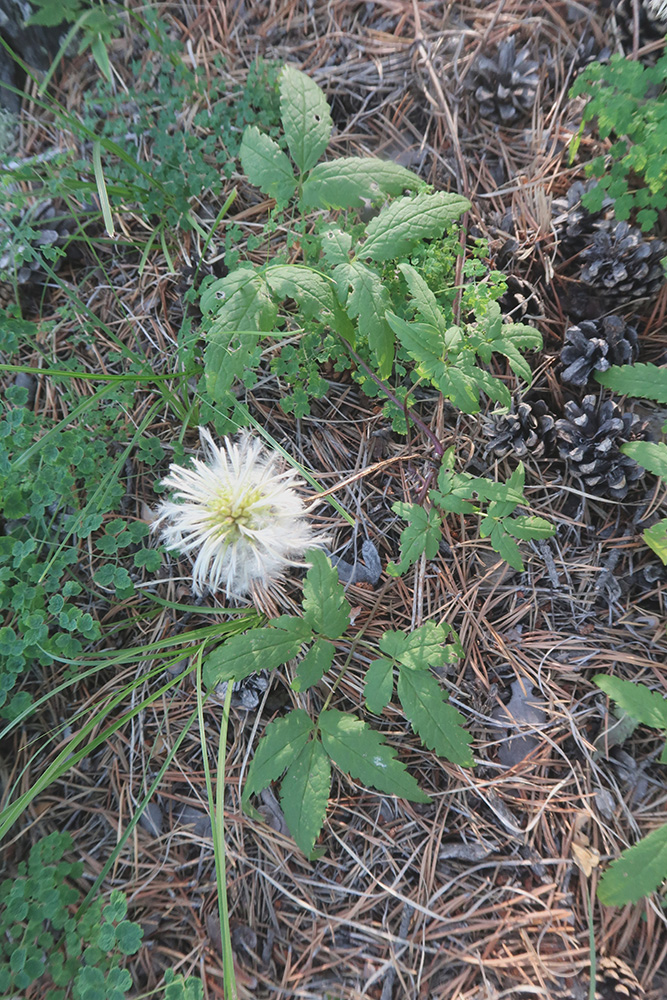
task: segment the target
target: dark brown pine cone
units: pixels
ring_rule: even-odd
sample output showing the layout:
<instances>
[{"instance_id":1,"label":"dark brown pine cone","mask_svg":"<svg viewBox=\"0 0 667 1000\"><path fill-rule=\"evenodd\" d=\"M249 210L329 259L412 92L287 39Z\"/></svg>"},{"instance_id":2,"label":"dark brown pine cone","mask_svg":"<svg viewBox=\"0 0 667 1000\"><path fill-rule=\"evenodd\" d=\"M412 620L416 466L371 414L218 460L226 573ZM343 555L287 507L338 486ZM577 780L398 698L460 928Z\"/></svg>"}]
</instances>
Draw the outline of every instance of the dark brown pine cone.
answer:
<instances>
[{"instance_id":1,"label":"dark brown pine cone","mask_svg":"<svg viewBox=\"0 0 667 1000\"><path fill-rule=\"evenodd\" d=\"M620 303L655 295L665 280L661 259L667 252L667 246L659 239L646 240L639 229L632 227L626 222L606 223L594 237L591 245L581 252L580 259L582 264L581 281L590 286L591 292L612 303Z\"/></svg>"},{"instance_id":2,"label":"dark brown pine cone","mask_svg":"<svg viewBox=\"0 0 667 1000\"><path fill-rule=\"evenodd\" d=\"M638 7L639 20L638 25L638 46L642 47L652 42L664 39L667 34L667 5L664 0L639 0ZM633 47L634 33L634 19L633 0L614 0L614 18L616 26L616 33L624 52L630 53Z\"/></svg>"},{"instance_id":3,"label":"dark brown pine cone","mask_svg":"<svg viewBox=\"0 0 667 1000\"><path fill-rule=\"evenodd\" d=\"M473 68L472 75L475 97L478 103L481 116L505 125L509 125L530 113L535 102L539 80L539 64L531 58L528 47L524 47L517 54L515 38L513 36L499 43L495 57L479 56Z\"/></svg>"},{"instance_id":4,"label":"dark brown pine cone","mask_svg":"<svg viewBox=\"0 0 667 1000\"><path fill-rule=\"evenodd\" d=\"M531 403L513 400L510 410L504 408L493 411L483 420L482 431L490 439L485 448L485 454L492 453L498 460L510 454L522 459L529 455L537 459L552 451L555 438L555 421L543 400L537 400Z\"/></svg>"},{"instance_id":5,"label":"dark brown pine cone","mask_svg":"<svg viewBox=\"0 0 667 1000\"><path fill-rule=\"evenodd\" d=\"M631 458L620 451L620 445L628 441L646 438L648 434L647 428L635 414L623 413L615 402L609 398L600 404L595 396L591 394L584 397L580 406L572 400L565 404L565 417L556 421L556 443L560 457L567 462L571 474L581 480L585 491L595 495L623 499L631 488L643 477L645 470Z\"/></svg>"},{"instance_id":6,"label":"dark brown pine cone","mask_svg":"<svg viewBox=\"0 0 667 1000\"><path fill-rule=\"evenodd\" d=\"M583 194L588 192L598 184L594 179L585 183L578 181L571 185L565 196L553 200L551 208L554 227L557 235L559 252L564 259L570 259L592 244L594 237L604 223L613 205L613 200L605 194L600 210L592 213L582 205L581 199Z\"/></svg>"},{"instance_id":7,"label":"dark brown pine cone","mask_svg":"<svg viewBox=\"0 0 667 1000\"><path fill-rule=\"evenodd\" d=\"M605 371L612 365L633 364L639 354L637 329L628 325L618 316L610 315L597 320L584 320L566 331L560 359L564 367L561 378L564 382L580 387L586 386L594 371Z\"/></svg>"}]
</instances>

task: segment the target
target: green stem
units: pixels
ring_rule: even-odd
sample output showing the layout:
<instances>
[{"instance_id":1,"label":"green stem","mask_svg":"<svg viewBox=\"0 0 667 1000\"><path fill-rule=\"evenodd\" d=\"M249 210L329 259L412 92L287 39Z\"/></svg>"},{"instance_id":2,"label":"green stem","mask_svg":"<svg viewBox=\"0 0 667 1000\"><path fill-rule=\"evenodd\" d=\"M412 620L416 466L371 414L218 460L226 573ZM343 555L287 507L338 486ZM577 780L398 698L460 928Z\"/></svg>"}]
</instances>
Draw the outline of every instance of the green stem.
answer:
<instances>
[{"instance_id":1,"label":"green stem","mask_svg":"<svg viewBox=\"0 0 667 1000\"><path fill-rule=\"evenodd\" d=\"M202 651L200 650L197 660L197 708L202 746L205 779L212 824L219 916L222 947L223 969L223 987L225 1000L238 1000L238 996L234 972L226 883L226 862L224 832L224 779L227 735L233 683L228 681L221 721L216 781L215 806L206 743L203 710L204 699L202 695Z\"/></svg>"}]
</instances>

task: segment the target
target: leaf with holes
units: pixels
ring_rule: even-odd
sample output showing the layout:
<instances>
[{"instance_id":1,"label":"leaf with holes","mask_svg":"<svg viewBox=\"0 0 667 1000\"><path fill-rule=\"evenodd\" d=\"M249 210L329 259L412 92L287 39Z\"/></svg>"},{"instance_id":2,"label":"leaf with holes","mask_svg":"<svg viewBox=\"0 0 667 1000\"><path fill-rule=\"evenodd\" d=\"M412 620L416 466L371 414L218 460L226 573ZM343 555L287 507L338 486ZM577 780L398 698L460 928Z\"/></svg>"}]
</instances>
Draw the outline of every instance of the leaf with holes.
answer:
<instances>
[{"instance_id":1,"label":"leaf with holes","mask_svg":"<svg viewBox=\"0 0 667 1000\"><path fill-rule=\"evenodd\" d=\"M329 142L333 126L329 108L325 95L315 82L304 73L288 65L281 70L279 87L281 120L290 153L297 167L302 174L313 168L325 151Z\"/></svg>"},{"instance_id":2,"label":"leaf with holes","mask_svg":"<svg viewBox=\"0 0 667 1000\"><path fill-rule=\"evenodd\" d=\"M407 771L404 765L396 759L396 751L385 744L380 734L355 717L337 710L322 711L318 720L323 745L326 751L342 771L381 791L417 802L431 802L430 798L420 789L416 781Z\"/></svg>"}]
</instances>

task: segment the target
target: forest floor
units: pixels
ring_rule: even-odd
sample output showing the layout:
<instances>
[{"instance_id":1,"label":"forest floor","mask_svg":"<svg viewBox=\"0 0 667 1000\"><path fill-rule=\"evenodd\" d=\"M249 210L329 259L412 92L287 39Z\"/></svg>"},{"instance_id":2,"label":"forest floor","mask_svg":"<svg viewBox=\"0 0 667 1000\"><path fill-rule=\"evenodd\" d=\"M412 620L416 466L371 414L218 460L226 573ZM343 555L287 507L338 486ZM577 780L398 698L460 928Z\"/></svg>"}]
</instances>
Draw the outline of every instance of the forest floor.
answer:
<instances>
[{"instance_id":1,"label":"forest floor","mask_svg":"<svg viewBox=\"0 0 667 1000\"><path fill-rule=\"evenodd\" d=\"M286 667L275 670L255 709L232 708L226 757L227 892L240 998L498 1000L502 997L588 998L591 924L596 955L620 957L633 969L651 1000L667 996L667 919L658 894L624 908L604 907L594 898L598 876L619 853L665 821L665 794L658 733L640 726L620 744L610 737L612 705L592 680L603 673L665 689L667 589L641 531L667 509L664 484L649 475L622 501L586 494L557 456L524 458L530 509L558 527L553 539L522 545L523 572L508 567L480 535L478 519L453 514L443 521L443 544L433 560L422 559L401 578L348 586L347 598L372 635L437 619L457 629L466 656L447 673L446 685L473 738L474 768L461 768L424 749L393 702L383 718L383 732L434 801L424 806L364 789L347 775L335 772L318 860L308 861L294 845L273 791L263 793L260 821L241 811L241 789L258 737L288 704L301 704ZM569 97L582 40L616 48L611 15L601 4L538 0L455 3L439 1L180 0L155 6L183 53L219 89L243 86L257 58L301 68L327 93L336 129L327 156L371 155L400 162L434 186L466 196L472 206L464 221L469 234L488 240L488 267L515 277L528 306L522 319L541 331L545 348L530 356L534 394L558 418L567 400L582 397L559 379L571 275L559 254L551 204L585 176L584 164L609 146L587 127L574 163L568 153L581 121L583 101ZM236 251L259 265L279 247L280 231L265 243L261 235L273 204L244 179L237 159L218 194L190 200L201 225L214 219L233 186L238 194L211 245L182 226L149 243L156 217L110 199L122 247L93 226L80 253L64 259L57 279L21 292L22 317L48 333L7 360L36 368L75 368L82 378L37 377L34 410L56 421L72 416L76 398L91 399L97 377L127 371L137 351L158 372L169 373L187 320L196 335L200 312L184 299L203 254L202 274L224 275L224 228L235 226ZM104 726L120 724L31 800L5 843L4 872L12 876L31 842L53 830L69 830L89 889L197 705L193 671L130 718L127 710L158 689L165 675L147 676L141 655L60 688L69 668L63 661L25 671L18 689L48 700L4 735L2 753L8 798L33 787L71 735L60 727L108 705ZM145 935L129 965L137 996L157 987L167 966L202 979L205 997L222 997L222 965L214 862L199 731L196 722L169 761L153 800L105 876L102 891L120 887ZM298 420L279 406L284 387L275 375L241 391L253 418L315 478L354 516L355 529L322 504L317 510L337 556L353 562L364 539L372 540L384 564L397 557L401 524L390 508L395 501L415 502L432 464L429 441L413 426L408 436L393 431L379 398L369 399L354 379L329 367L327 392ZM134 576L135 593L105 597L93 581L100 553L83 543L79 572L102 635L96 648L131 649L220 621L223 595L204 598L189 613L188 563L165 558L157 573ZM159 399L155 386L138 383L114 416L124 492L114 517L148 522L177 440L193 455L199 449L196 422ZM539 62L538 96L526 117L506 128L482 117L468 81L476 59L511 35ZM497 460L488 451L479 415L462 415L425 388L417 398L420 417L476 474L507 479L517 458ZM43 110L33 84L25 98L18 157L85 144L80 134ZM101 73L88 50L65 59L50 83L53 99L76 119ZM667 343L667 288L631 309L640 339L640 360L660 363ZM147 66L146 36L133 19L107 47L117 83L133 90L132 59ZM512 760L501 750L514 729L496 724L511 696L519 721L529 699L543 719ZM346 673L332 705L364 714L362 668ZM204 708L208 747L215 753L221 706L209 701ZM125 437L137 428L158 445L123 451ZM85 336L97 317L105 324L95 338ZM113 707L111 699L136 681L136 686ZM289 585L299 600L299 573Z\"/></svg>"}]
</instances>

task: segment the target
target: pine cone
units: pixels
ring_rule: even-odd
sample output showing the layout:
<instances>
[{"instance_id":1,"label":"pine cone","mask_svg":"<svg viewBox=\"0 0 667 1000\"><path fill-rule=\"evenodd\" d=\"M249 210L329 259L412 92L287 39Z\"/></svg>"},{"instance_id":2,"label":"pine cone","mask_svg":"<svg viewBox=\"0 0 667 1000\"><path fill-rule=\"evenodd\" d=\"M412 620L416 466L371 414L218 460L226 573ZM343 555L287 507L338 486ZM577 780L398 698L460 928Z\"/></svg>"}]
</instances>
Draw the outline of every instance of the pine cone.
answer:
<instances>
[{"instance_id":1,"label":"pine cone","mask_svg":"<svg viewBox=\"0 0 667 1000\"><path fill-rule=\"evenodd\" d=\"M623 961L615 957L598 958L596 970L596 983L595 996L596 1000L641 1000L645 997L645 993L632 969Z\"/></svg>"},{"instance_id":2,"label":"pine cone","mask_svg":"<svg viewBox=\"0 0 667 1000\"><path fill-rule=\"evenodd\" d=\"M613 200L605 195L600 210L592 213L581 204L581 197L597 185L597 181L594 179L586 183L578 181L572 184L564 197L554 199L552 205L553 223L557 234L559 253L566 259L573 257L590 245L613 205Z\"/></svg>"},{"instance_id":3,"label":"pine cone","mask_svg":"<svg viewBox=\"0 0 667 1000\"><path fill-rule=\"evenodd\" d=\"M660 260L667 252L666 244L659 239L645 240L640 230L624 222L614 223L605 223L593 238L592 245L583 250L580 258L583 264L581 279L590 289L613 304L655 295L666 278Z\"/></svg>"},{"instance_id":4,"label":"pine cone","mask_svg":"<svg viewBox=\"0 0 667 1000\"><path fill-rule=\"evenodd\" d=\"M544 305L536 288L529 281L508 273L505 277L507 284L507 290L498 301L503 315L509 317L515 322L529 321L544 318Z\"/></svg>"},{"instance_id":5,"label":"pine cone","mask_svg":"<svg viewBox=\"0 0 667 1000\"><path fill-rule=\"evenodd\" d=\"M565 368L562 374L562 381L580 387L584 387L591 377L593 371L605 371L612 365L633 364L638 355L638 337L636 328L627 325L619 316L610 315L598 320L583 320L578 325L570 327L566 332L560 359Z\"/></svg>"},{"instance_id":6,"label":"pine cone","mask_svg":"<svg viewBox=\"0 0 667 1000\"><path fill-rule=\"evenodd\" d=\"M12 219L11 226L6 223L0 223L0 281L16 281L20 285L35 283L43 283L48 280L47 274L43 267L43 259L39 251L43 247L63 247L70 237L72 220L65 220L57 218L55 209L51 200L31 206ZM48 264L52 270L57 270L62 258L58 256ZM22 231L32 230L33 234L26 239L22 239Z\"/></svg>"},{"instance_id":7,"label":"pine cone","mask_svg":"<svg viewBox=\"0 0 667 1000\"><path fill-rule=\"evenodd\" d=\"M638 7L639 18L638 29L638 46L642 47L655 41L664 39L667 34L667 6L664 0L639 0ZM615 0L614 7L614 16L618 39L625 53L629 53L633 50L634 34L634 21L633 0Z\"/></svg>"},{"instance_id":8,"label":"pine cone","mask_svg":"<svg viewBox=\"0 0 667 1000\"><path fill-rule=\"evenodd\" d=\"M593 394L584 397L580 406L573 401L565 403L565 417L555 421L557 447L560 457L568 462L572 474L581 480L585 489L599 496L609 496L616 499L623 499L631 487L641 479L645 470L632 459L620 451L620 445L630 440L642 439L648 436L647 428L635 414L623 413L615 402L609 399L599 404Z\"/></svg>"},{"instance_id":9,"label":"pine cone","mask_svg":"<svg viewBox=\"0 0 667 1000\"><path fill-rule=\"evenodd\" d=\"M511 124L531 111L536 98L539 81L539 64L531 58L528 46L516 53L515 39L513 36L499 43L495 58L480 56L475 63L472 75L475 97L479 104L479 111L482 116L506 125Z\"/></svg>"},{"instance_id":10,"label":"pine cone","mask_svg":"<svg viewBox=\"0 0 667 1000\"><path fill-rule=\"evenodd\" d=\"M482 427L483 432L490 440L485 448L485 454L491 453L500 460L511 453L521 459L530 454L535 459L551 452L555 438L555 421L543 400L537 400L531 403L523 401L513 400L509 411L505 408L495 410L484 419Z\"/></svg>"}]
</instances>

